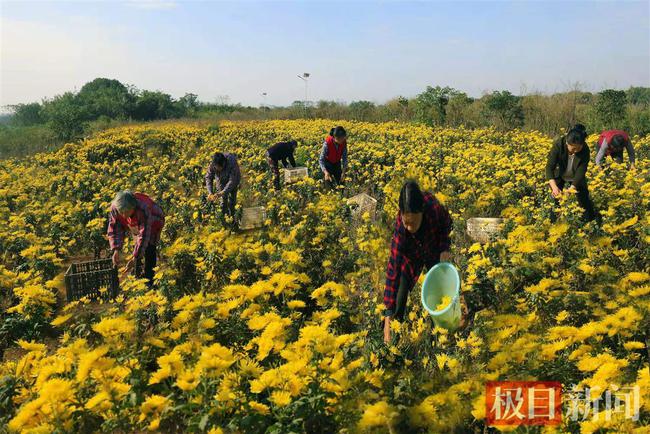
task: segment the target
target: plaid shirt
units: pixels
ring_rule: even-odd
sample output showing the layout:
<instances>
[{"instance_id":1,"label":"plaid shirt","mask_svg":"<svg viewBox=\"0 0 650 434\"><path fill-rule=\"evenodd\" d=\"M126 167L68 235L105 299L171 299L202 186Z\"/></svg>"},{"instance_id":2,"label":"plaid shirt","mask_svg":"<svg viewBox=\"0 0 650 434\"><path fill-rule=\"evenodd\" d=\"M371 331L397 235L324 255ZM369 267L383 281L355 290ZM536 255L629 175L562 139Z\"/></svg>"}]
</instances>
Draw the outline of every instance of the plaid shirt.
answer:
<instances>
[{"instance_id":1,"label":"plaid shirt","mask_svg":"<svg viewBox=\"0 0 650 434\"><path fill-rule=\"evenodd\" d=\"M225 166L221 172L217 171L215 166L211 163L208 167L205 177L206 186L209 194L213 194L213 183L216 178L216 188L218 193L225 194L235 190L239 186L241 178L241 173L235 154L225 153L226 161Z\"/></svg>"},{"instance_id":2,"label":"plaid shirt","mask_svg":"<svg viewBox=\"0 0 650 434\"><path fill-rule=\"evenodd\" d=\"M136 209L130 218L123 218L112 204L110 212L108 228L107 233L111 250L121 250L123 245L125 235L129 230L136 235L136 240L133 255L135 257L140 257L149 245L155 245L159 241L161 232L164 225L164 214L161 208L150 198L146 195L141 193L134 193L137 200Z\"/></svg>"},{"instance_id":3,"label":"plaid shirt","mask_svg":"<svg viewBox=\"0 0 650 434\"><path fill-rule=\"evenodd\" d=\"M391 244L391 252L387 268L385 289L384 293L385 315L390 316L394 312L397 294L402 276L406 278L410 288L414 286L424 266L428 269L439 262L440 253L450 249L450 234L452 226L452 220L446 208L430 193L424 193L424 208L423 219L420 229L414 234L406 230L399 212L397 218Z\"/></svg>"}]
</instances>

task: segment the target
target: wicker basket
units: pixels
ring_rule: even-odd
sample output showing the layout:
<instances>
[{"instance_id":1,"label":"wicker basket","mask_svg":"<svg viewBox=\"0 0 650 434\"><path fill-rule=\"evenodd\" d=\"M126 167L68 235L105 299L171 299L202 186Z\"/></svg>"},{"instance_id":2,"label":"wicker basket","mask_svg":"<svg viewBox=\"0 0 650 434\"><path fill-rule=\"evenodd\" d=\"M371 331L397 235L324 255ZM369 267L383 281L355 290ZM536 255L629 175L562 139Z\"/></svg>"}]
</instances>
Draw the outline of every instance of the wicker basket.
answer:
<instances>
[{"instance_id":1,"label":"wicker basket","mask_svg":"<svg viewBox=\"0 0 650 434\"><path fill-rule=\"evenodd\" d=\"M481 243L485 243L495 238L503 225L504 219L500 218L471 218L467 220L467 233L473 240Z\"/></svg>"},{"instance_id":2,"label":"wicker basket","mask_svg":"<svg viewBox=\"0 0 650 434\"><path fill-rule=\"evenodd\" d=\"M351 209L353 219L360 220L366 212L370 214L370 219L373 220L376 218L376 214L377 200L365 193L360 193L347 200L347 202Z\"/></svg>"},{"instance_id":3,"label":"wicker basket","mask_svg":"<svg viewBox=\"0 0 650 434\"><path fill-rule=\"evenodd\" d=\"M284 168L284 183L289 184L294 183L301 179L308 177L308 171L307 167L297 167L293 168Z\"/></svg>"},{"instance_id":4,"label":"wicker basket","mask_svg":"<svg viewBox=\"0 0 650 434\"><path fill-rule=\"evenodd\" d=\"M116 297L119 291L118 270L114 267L111 259L101 259L97 260L70 264L65 276L66 290L66 297L68 302L74 301L84 297L95 299L101 298L105 300L111 299ZM106 291L99 291L105 287Z\"/></svg>"},{"instance_id":5,"label":"wicker basket","mask_svg":"<svg viewBox=\"0 0 650 434\"><path fill-rule=\"evenodd\" d=\"M251 207L249 208L244 208L242 211L242 216L241 221L239 227L243 230L253 229L258 228L263 226L266 219L266 213L264 207Z\"/></svg>"}]
</instances>

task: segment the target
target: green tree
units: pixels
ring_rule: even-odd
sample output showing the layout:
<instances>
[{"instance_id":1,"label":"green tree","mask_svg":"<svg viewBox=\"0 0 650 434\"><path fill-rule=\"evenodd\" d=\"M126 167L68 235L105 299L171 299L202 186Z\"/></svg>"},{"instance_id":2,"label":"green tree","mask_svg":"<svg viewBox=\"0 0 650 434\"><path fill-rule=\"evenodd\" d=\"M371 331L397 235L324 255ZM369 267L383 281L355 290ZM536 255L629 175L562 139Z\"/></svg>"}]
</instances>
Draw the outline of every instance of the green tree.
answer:
<instances>
[{"instance_id":1,"label":"green tree","mask_svg":"<svg viewBox=\"0 0 650 434\"><path fill-rule=\"evenodd\" d=\"M43 109L40 103L34 102L35 103L19 104L8 106L13 112L11 120L12 123L19 126L30 126L44 123L45 120L43 116Z\"/></svg>"},{"instance_id":2,"label":"green tree","mask_svg":"<svg viewBox=\"0 0 650 434\"><path fill-rule=\"evenodd\" d=\"M626 92L627 100L630 104L648 106L650 106L650 87L630 87Z\"/></svg>"},{"instance_id":3,"label":"green tree","mask_svg":"<svg viewBox=\"0 0 650 434\"><path fill-rule=\"evenodd\" d=\"M446 115L446 107L451 97L459 93L458 91L452 88L448 87L443 88L439 86L434 87L428 86L425 91L416 96L414 103L415 120L431 126L438 125L445 125Z\"/></svg>"},{"instance_id":4,"label":"green tree","mask_svg":"<svg viewBox=\"0 0 650 434\"><path fill-rule=\"evenodd\" d=\"M474 100L462 92L459 92L450 98L446 108L446 124L453 126L458 126L462 124L468 126L472 126L468 118L468 110Z\"/></svg>"},{"instance_id":5,"label":"green tree","mask_svg":"<svg viewBox=\"0 0 650 434\"><path fill-rule=\"evenodd\" d=\"M354 119L364 121L369 121L374 118L375 110L375 104L369 101L362 100L360 101L355 101L349 104L349 108L351 116Z\"/></svg>"},{"instance_id":6,"label":"green tree","mask_svg":"<svg viewBox=\"0 0 650 434\"><path fill-rule=\"evenodd\" d=\"M191 93L187 93L176 102L178 114L182 116L194 116L198 110L200 106L198 99L198 95Z\"/></svg>"},{"instance_id":7,"label":"green tree","mask_svg":"<svg viewBox=\"0 0 650 434\"><path fill-rule=\"evenodd\" d=\"M483 109L482 114L489 124L495 125L498 129L503 129L518 128L522 126L524 121L524 113L520 98L507 91L496 91L483 97Z\"/></svg>"},{"instance_id":8,"label":"green tree","mask_svg":"<svg viewBox=\"0 0 650 434\"><path fill-rule=\"evenodd\" d=\"M93 120L103 116L112 119L126 119L130 117L135 101L135 96L131 90L117 80L104 78L97 78L92 81L85 84L78 93L78 101L81 106L87 120Z\"/></svg>"},{"instance_id":9,"label":"green tree","mask_svg":"<svg viewBox=\"0 0 650 434\"><path fill-rule=\"evenodd\" d=\"M82 135L86 124L87 115L79 103L77 95L71 92L67 92L52 99L44 103L43 110L48 121L49 128L53 131L57 138L68 141L76 138Z\"/></svg>"},{"instance_id":10,"label":"green tree","mask_svg":"<svg viewBox=\"0 0 650 434\"><path fill-rule=\"evenodd\" d=\"M403 96L399 96L388 101L384 104L376 107L376 113L382 121L395 120L400 120L405 121L409 119L409 100Z\"/></svg>"},{"instance_id":11,"label":"green tree","mask_svg":"<svg viewBox=\"0 0 650 434\"><path fill-rule=\"evenodd\" d=\"M177 114L177 109L170 95L159 91L150 91L144 90L138 95L133 113L133 117L138 120L145 120L166 119L175 117Z\"/></svg>"},{"instance_id":12,"label":"green tree","mask_svg":"<svg viewBox=\"0 0 650 434\"><path fill-rule=\"evenodd\" d=\"M599 93L596 102L595 111L602 128L606 129L617 128L624 128L626 117L626 107L627 99L625 91L612 89L608 89Z\"/></svg>"}]
</instances>

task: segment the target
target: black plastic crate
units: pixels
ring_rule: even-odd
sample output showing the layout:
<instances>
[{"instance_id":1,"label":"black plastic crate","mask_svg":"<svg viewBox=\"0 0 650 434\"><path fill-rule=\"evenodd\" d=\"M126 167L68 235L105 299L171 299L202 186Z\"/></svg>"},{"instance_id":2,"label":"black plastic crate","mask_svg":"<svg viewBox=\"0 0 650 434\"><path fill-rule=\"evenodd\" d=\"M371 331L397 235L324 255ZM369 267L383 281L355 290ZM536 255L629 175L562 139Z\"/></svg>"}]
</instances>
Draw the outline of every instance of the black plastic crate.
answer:
<instances>
[{"instance_id":1,"label":"black plastic crate","mask_svg":"<svg viewBox=\"0 0 650 434\"><path fill-rule=\"evenodd\" d=\"M101 259L84 262L71 264L68 269L65 275L67 302L70 302L85 297L93 299L97 299L101 298L107 300L115 298L119 291L118 270L114 267L111 259ZM108 288L104 293L100 293L100 288Z\"/></svg>"}]
</instances>

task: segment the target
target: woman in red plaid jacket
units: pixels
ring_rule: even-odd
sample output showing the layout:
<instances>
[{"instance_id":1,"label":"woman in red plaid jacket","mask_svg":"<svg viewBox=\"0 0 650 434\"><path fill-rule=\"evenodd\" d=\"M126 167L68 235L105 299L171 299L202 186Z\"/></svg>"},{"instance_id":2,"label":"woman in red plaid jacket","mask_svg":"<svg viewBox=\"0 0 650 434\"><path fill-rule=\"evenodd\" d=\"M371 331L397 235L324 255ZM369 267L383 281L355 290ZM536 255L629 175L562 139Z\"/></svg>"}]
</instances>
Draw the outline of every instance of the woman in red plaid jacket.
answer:
<instances>
[{"instance_id":1,"label":"woman in red plaid jacket","mask_svg":"<svg viewBox=\"0 0 650 434\"><path fill-rule=\"evenodd\" d=\"M111 204L107 234L112 252L113 263L117 268L120 263L120 252L123 246L125 237L130 231L135 237L135 245L132 255L127 263L127 270L135 268L136 277L143 277L147 279L149 287L153 285L154 270L157 260L157 246L164 224L165 216L160 206L145 194L128 191L122 191L117 193ZM141 267L144 259L144 273Z\"/></svg>"},{"instance_id":2,"label":"woman in red plaid jacket","mask_svg":"<svg viewBox=\"0 0 650 434\"><path fill-rule=\"evenodd\" d=\"M387 268L384 301L385 306L384 335L385 342L389 343L391 338L390 329L390 323L391 319L403 320L406 312L406 304L410 290L414 287L424 267L428 270L440 261L450 261L450 234L452 227L452 220L446 208L429 192L423 193L416 182L409 181L402 187L399 198L399 209L391 244L391 252Z\"/></svg>"}]
</instances>

